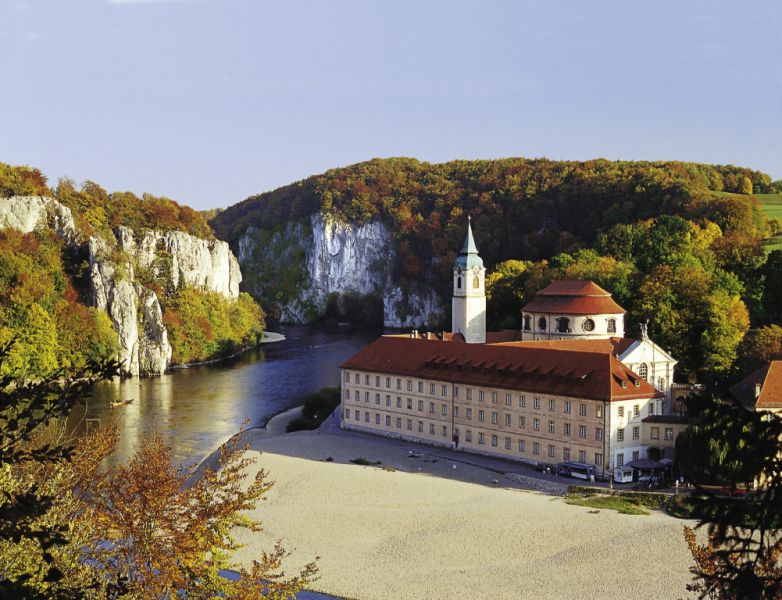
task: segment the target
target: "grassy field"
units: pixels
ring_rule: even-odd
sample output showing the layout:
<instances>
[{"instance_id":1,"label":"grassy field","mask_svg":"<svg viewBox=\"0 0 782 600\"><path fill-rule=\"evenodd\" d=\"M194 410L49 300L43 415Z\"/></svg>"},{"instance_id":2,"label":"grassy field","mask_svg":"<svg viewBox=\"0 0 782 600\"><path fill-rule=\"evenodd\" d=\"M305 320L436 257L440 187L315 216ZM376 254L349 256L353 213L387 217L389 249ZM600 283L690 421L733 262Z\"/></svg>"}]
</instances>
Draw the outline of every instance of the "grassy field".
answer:
<instances>
[{"instance_id":1,"label":"grassy field","mask_svg":"<svg viewBox=\"0 0 782 600\"><path fill-rule=\"evenodd\" d=\"M567 504L582 506L597 509L608 509L615 510L623 514L634 515L646 515L651 514L646 509L637 502L630 498L614 496L596 496L571 496L566 499Z\"/></svg>"},{"instance_id":2,"label":"grassy field","mask_svg":"<svg viewBox=\"0 0 782 600\"><path fill-rule=\"evenodd\" d=\"M754 194L761 204L769 219L778 219L782 224L782 194ZM766 252L770 252L773 250L782 250L782 234L765 241Z\"/></svg>"}]
</instances>

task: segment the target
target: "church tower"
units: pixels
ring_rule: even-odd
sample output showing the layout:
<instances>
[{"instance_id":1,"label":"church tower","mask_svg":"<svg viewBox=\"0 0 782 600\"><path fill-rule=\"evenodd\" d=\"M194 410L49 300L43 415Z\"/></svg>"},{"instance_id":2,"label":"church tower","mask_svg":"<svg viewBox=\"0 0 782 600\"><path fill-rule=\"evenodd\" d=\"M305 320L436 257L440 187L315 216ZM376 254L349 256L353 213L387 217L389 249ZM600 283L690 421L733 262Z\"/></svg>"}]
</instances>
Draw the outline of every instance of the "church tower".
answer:
<instances>
[{"instance_id":1,"label":"church tower","mask_svg":"<svg viewBox=\"0 0 782 600\"><path fill-rule=\"evenodd\" d=\"M486 343L486 307L485 284L485 270L482 259L479 257L472 233L470 220L468 216L468 224L467 235L461 251L454 264L453 271L452 328L452 333L461 333L467 343Z\"/></svg>"}]
</instances>

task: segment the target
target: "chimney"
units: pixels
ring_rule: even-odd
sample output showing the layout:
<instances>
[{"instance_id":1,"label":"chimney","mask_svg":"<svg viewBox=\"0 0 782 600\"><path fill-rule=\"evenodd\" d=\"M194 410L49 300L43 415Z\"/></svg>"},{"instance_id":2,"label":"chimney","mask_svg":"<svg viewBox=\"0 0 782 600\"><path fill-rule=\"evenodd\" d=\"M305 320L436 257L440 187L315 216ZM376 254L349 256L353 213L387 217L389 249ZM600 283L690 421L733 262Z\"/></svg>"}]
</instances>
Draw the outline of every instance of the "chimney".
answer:
<instances>
[{"instance_id":1,"label":"chimney","mask_svg":"<svg viewBox=\"0 0 782 600\"><path fill-rule=\"evenodd\" d=\"M756 382L755 385L755 394L754 396L756 400L760 397L762 388L760 382Z\"/></svg>"}]
</instances>

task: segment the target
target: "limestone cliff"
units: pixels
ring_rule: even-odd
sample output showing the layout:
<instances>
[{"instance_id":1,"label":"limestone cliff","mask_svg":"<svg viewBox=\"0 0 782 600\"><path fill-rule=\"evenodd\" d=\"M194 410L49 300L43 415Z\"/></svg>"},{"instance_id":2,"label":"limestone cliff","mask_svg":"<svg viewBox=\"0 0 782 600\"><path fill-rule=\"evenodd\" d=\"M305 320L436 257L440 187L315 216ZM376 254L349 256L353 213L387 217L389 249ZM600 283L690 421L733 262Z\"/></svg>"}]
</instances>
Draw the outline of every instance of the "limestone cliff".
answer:
<instances>
[{"instance_id":1,"label":"limestone cliff","mask_svg":"<svg viewBox=\"0 0 782 600\"><path fill-rule=\"evenodd\" d=\"M216 292L233 299L238 298L241 274L238 262L226 242L202 239L179 231L150 231L136 232L126 227L116 228L113 241L91 236L85 242L76 228L70 209L52 198L33 196L0 198L0 228L12 228L27 234L39 228L50 227L70 246L85 245L89 263L89 292L93 305L108 314L117 333L119 345L118 357L124 375L162 374L170 364L172 353L159 299L151 284L173 291L185 285Z\"/></svg>"},{"instance_id":2,"label":"limestone cliff","mask_svg":"<svg viewBox=\"0 0 782 600\"><path fill-rule=\"evenodd\" d=\"M248 291L268 304L274 304L279 309L281 321L308 322L325 314L329 300L335 295L353 294L378 298L382 302L384 326L389 327L410 327L436 324L442 316L441 301L433 291L425 288L403 290L394 279L392 270L395 254L394 240L385 224L378 220L359 225L328 218L321 214L314 214L304 221L290 222L274 231L250 227L237 239L236 249Z\"/></svg>"}]
</instances>

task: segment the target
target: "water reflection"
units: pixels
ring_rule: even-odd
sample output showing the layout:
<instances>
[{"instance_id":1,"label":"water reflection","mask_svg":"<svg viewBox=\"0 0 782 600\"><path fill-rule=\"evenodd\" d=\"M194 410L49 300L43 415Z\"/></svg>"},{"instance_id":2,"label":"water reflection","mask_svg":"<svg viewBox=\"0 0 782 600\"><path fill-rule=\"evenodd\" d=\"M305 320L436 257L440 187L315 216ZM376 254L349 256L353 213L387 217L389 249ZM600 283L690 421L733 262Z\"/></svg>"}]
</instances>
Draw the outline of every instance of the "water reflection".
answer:
<instances>
[{"instance_id":1,"label":"water reflection","mask_svg":"<svg viewBox=\"0 0 782 600\"><path fill-rule=\"evenodd\" d=\"M249 426L262 426L272 416L298 404L302 396L328 385L338 385L339 374L336 366L352 355L378 334L374 332L358 332L299 326L282 326L278 329L287 336L287 341L266 345L229 362L177 371L157 378L135 379L99 384L85 406L87 411L73 417L81 431L97 424L116 423L120 432L120 440L111 462L124 462L135 450L141 437L159 431L172 449L175 461L180 464L198 463L238 430L245 418L249 418ZM111 403L130 401L113 409Z\"/></svg>"}]
</instances>

